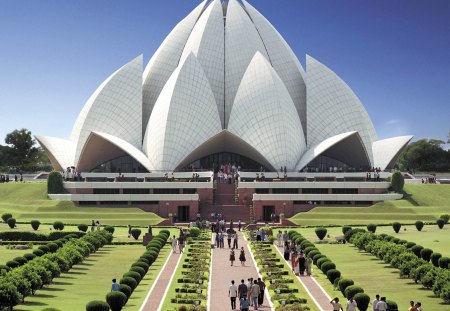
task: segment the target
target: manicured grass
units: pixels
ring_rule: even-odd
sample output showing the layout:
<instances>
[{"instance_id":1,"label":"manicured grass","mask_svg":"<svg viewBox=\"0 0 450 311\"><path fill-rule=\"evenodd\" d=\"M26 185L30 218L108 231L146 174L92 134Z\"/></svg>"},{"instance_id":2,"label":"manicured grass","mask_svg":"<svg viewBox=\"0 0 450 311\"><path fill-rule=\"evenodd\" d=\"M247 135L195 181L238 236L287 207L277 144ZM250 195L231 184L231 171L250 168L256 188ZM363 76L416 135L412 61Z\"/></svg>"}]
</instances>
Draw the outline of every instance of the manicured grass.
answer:
<instances>
[{"instance_id":1,"label":"manicured grass","mask_svg":"<svg viewBox=\"0 0 450 311\"><path fill-rule=\"evenodd\" d=\"M406 194L404 199L395 201L385 201L366 207L317 207L308 212L300 213L289 219L298 225L307 226L332 225L365 224L374 223L376 224L389 223L396 221L407 223L413 223L417 220L428 221L434 221L443 213L450 213L450 185L418 185L405 185L405 190Z\"/></svg>"},{"instance_id":2,"label":"manicured grass","mask_svg":"<svg viewBox=\"0 0 450 311\"><path fill-rule=\"evenodd\" d=\"M27 253L32 253L33 250L31 249L22 250L16 249L7 249L7 247L5 246L0 246L0 265L5 265L7 261L12 260L13 258L22 256Z\"/></svg>"},{"instance_id":3,"label":"manicured grass","mask_svg":"<svg viewBox=\"0 0 450 311\"><path fill-rule=\"evenodd\" d=\"M316 247L324 254L334 262L344 277L353 279L356 285L361 286L370 297L374 298L375 294L379 294L397 302L400 310L407 310L409 301L412 300L422 302L423 307L427 310L440 311L449 310L449 305L443 304L441 298L435 298L432 291L426 290L409 279L400 278L398 270L389 266L369 253L361 252L355 247L350 244L316 244ZM329 286L324 287L331 296L343 297L338 295L338 292L330 290ZM320 279L320 283L324 283L324 279ZM321 273L316 267L317 273Z\"/></svg>"},{"instance_id":4,"label":"manicured grass","mask_svg":"<svg viewBox=\"0 0 450 311\"><path fill-rule=\"evenodd\" d=\"M154 225L160 223L163 219L153 213L144 212L140 208L117 206L118 207L106 206L76 206L73 202L51 200L47 198L46 189L46 183L40 182L34 182L32 183L9 183L0 185L0 214L7 212L11 213L17 220L23 222L35 219L41 221L41 223L52 223L59 220L69 224L80 224L85 223L90 224L92 219L99 220L102 224L119 225L125 225L130 224L136 226L141 226Z\"/></svg>"},{"instance_id":5,"label":"manicured grass","mask_svg":"<svg viewBox=\"0 0 450 311\"><path fill-rule=\"evenodd\" d=\"M35 296L27 297L25 303L17 306L15 311L39 311L47 307L51 307L63 311L80 310L84 310L87 303L92 300L104 300L107 293L110 291L111 281L114 278L120 279L123 273L127 272L132 263L145 251L144 247L140 245L106 245L94 254L92 254L80 264L75 266L67 273L62 274L61 277L55 279L53 284L38 291Z\"/></svg>"}]
</instances>

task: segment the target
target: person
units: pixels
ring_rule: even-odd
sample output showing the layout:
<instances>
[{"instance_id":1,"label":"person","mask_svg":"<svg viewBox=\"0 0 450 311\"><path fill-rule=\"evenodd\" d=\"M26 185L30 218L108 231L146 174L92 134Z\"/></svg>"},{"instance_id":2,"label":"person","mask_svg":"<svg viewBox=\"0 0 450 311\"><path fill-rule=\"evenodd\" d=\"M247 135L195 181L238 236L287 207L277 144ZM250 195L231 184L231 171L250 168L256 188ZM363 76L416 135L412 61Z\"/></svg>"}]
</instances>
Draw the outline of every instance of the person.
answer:
<instances>
[{"instance_id":1,"label":"person","mask_svg":"<svg viewBox=\"0 0 450 311\"><path fill-rule=\"evenodd\" d=\"M236 232L234 232L233 235L233 249L238 249L238 236Z\"/></svg>"},{"instance_id":2,"label":"person","mask_svg":"<svg viewBox=\"0 0 450 311\"><path fill-rule=\"evenodd\" d=\"M258 282L257 283L260 289L260 293L258 297L258 306L262 306L264 301L264 293L266 286L264 282L261 278L258 278Z\"/></svg>"},{"instance_id":3,"label":"person","mask_svg":"<svg viewBox=\"0 0 450 311\"><path fill-rule=\"evenodd\" d=\"M357 305L356 301L352 298L350 298L347 303L346 310L347 311L356 311L357 309Z\"/></svg>"},{"instance_id":4,"label":"person","mask_svg":"<svg viewBox=\"0 0 450 311\"><path fill-rule=\"evenodd\" d=\"M177 240L174 234L173 237L171 240L171 245L174 253L176 253Z\"/></svg>"},{"instance_id":5,"label":"person","mask_svg":"<svg viewBox=\"0 0 450 311\"><path fill-rule=\"evenodd\" d=\"M241 220L238 220L238 230L241 231L241 225L242 227L241 223Z\"/></svg>"},{"instance_id":6,"label":"person","mask_svg":"<svg viewBox=\"0 0 450 311\"><path fill-rule=\"evenodd\" d=\"M333 310L334 311L343 311L343 307L342 306L339 302L339 298L335 297L337 298L335 298L331 301L330 302L331 306L332 304Z\"/></svg>"},{"instance_id":7,"label":"person","mask_svg":"<svg viewBox=\"0 0 450 311\"><path fill-rule=\"evenodd\" d=\"M421 302L417 302L416 305L416 307L417 311L424 311L422 309Z\"/></svg>"},{"instance_id":8,"label":"person","mask_svg":"<svg viewBox=\"0 0 450 311\"><path fill-rule=\"evenodd\" d=\"M287 230L285 230L282 236L283 242L285 244L288 242L289 236L287 232Z\"/></svg>"},{"instance_id":9,"label":"person","mask_svg":"<svg viewBox=\"0 0 450 311\"><path fill-rule=\"evenodd\" d=\"M241 283L238 287L238 289L239 299L246 298L247 296L247 291L248 289L246 284L245 283L244 278L243 280L242 278Z\"/></svg>"},{"instance_id":10,"label":"person","mask_svg":"<svg viewBox=\"0 0 450 311\"><path fill-rule=\"evenodd\" d=\"M131 232L132 228L130 224L128 224L127 228L128 226L128 238L132 237L131 236Z\"/></svg>"},{"instance_id":11,"label":"person","mask_svg":"<svg viewBox=\"0 0 450 311\"><path fill-rule=\"evenodd\" d=\"M266 233L265 230L261 229L261 241L265 241L266 237Z\"/></svg>"},{"instance_id":12,"label":"person","mask_svg":"<svg viewBox=\"0 0 450 311\"><path fill-rule=\"evenodd\" d=\"M236 308L236 303L237 291L238 289L236 285L235 284L234 279L233 281L232 279L231 284L229 287L229 291L228 295L230 298L231 306L232 310L235 310Z\"/></svg>"},{"instance_id":13,"label":"person","mask_svg":"<svg viewBox=\"0 0 450 311\"><path fill-rule=\"evenodd\" d=\"M245 256L245 252L243 247L241 247L239 259L243 267L244 266L245 266L246 257Z\"/></svg>"},{"instance_id":14,"label":"person","mask_svg":"<svg viewBox=\"0 0 450 311\"><path fill-rule=\"evenodd\" d=\"M380 296L377 294L375 299L374 299L372 303L372 307L373 311L378 311L378 307L377 306L380 300Z\"/></svg>"},{"instance_id":15,"label":"person","mask_svg":"<svg viewBox=\"0 0 450 311\"><path fill-rule=\"evenodd\" d=\"M240 310L243 311L249 311L249 305L248 301L246 297L242 297L241 299L240 297Z\"/></svg>"},{"instance_id":16,"label":"person","mask_svg":"<svg viewBox=\"0 0 450 311\"><path fill-rule=\"evenodd\" d=\"M285 245L284 248L284 258L286 261L289 260L289 252L290 250L288 245Z\"/></svg>"},{"instance_id":17,"label":"person","mask_svg":"<svg viewBox=\"0 0 450 311\"><path fill-rule=\"evenodd\" d=\"M233 249L230 251L230 257L229 259L231 263L231 265L232 267L235 260L235 253Z\"/></svg>"},{"instance_id":18,"label":"person","mask_svg":"<svg viewBox=\"0 0 450 311\"><path fill-rule=\"evenodd\" d=\"M306 272L308 276L311 276L312 272L313 259L308 255L306 259Z\"/></svg>"},{"instance_id":19,"label":"person","mask_svg":"<svg viewBox=\"0 0 450 311\"><path fill-rule=\"evenodd\" d=\"M258 299L260 292L260 288L258 284L257 280L254 280L254 282L252 286L251 287L251 291L250 293L252 302L254 309L254 310L258 310Z\"/></svg>"},{"instance_id":20,"label":"person","mask_svg":"<svg viewBox=\"0 0 450 311\"><path fill-rule=\"evenodd\" d=\"M91 227L91 231L92 233L95 229L95 222L96 221L92 220Z\"/></svg>"},{"instance_id":21,"label":"person","mask_svg":"<svg viewBox=\"0 0 450 311\"><path fill-rule=\"evenodd\" d=\"M220 232L219 235L219 244L220 248L224 248L224 236L223 232Z\"/></svg>"},{"instance_id":22,"label":"person","mask_svg":"<svg viewBox=\"0 0 450 311\"><path fill-rule=\"evenodd\" d=\"M150 225L148 225L148 229L147 230L149 235L152 236L152 226Z\"/></svg>"},{"instance_id":23,"label":"person","mask_svg":"<svg viewBox=\"0 0 450 311\"><path fill-rule=\"evenodd\" d=\"M227 235L227 241L228 247L230 250L231 246L231 242L232 236L233 234L231 230L228 230Z\"/></svg>"},{"instance_id":24,"label":"person","mask_svg":"<svg viewBox=\"0 0 450 311\"><path fill-rule=\"evenodd\" d=\"M230 227L229 227L231 231L235 231L232 229L234 229L234 225L233 220L230 220Z\"/></svg>"},{"instance_id":25,"label":"person","mask_svg":"<svg viewBox=\"0 0 450 311\"><path fill-rule=\"evenodd\" d=\"M291 263L292 271L297 275L299 275L295 273L296 268L295 270L295 268L297 265L297 253L295 251L291 253Z\"/></svg>"},{"instance_id":26,"label":"person","mask_svg":"<svg viewBox=\"0 0 450 311\"><path fill-rule=\"evenodd\" d=\"M178 242L180 253L183 253L184 245L184 238L185 240L184 234L180 234L179 239L178 237Z\"/></svg>"},{"instance_id":27,"label":"person","mask_svg":"<svg viewBox=\"0 0 450 311\"><path fill-rule=\"evenodd\" d=\"M277 239L277 246L280 247L282 246L283 239L283 235L281 230L279 230L276 237Z\"/></svg>"},{"instance_id":28,"label":"person","mask_svg":"<svg viewBox=\"0 0 450 311\"><path fill-rule=\"evenodd\" d=\"M386 297L381 297L381 298L377 305L378 311L386 311L388 310L388 306L386 302Z\"/></svg>"},{"instance_id":29,"label":"person","mask_svg":"<svg viewBox=\"0 0 450 311\"><path fill-rule=\"evenodd\" d=\"M117 283L115 278L113 279L112 280L111 292L114 291L120 291L120 285Z\"/></svg>"},{"instance_id":30,"label":"person","mask_svg":"<svg viewBox=\"0 0 450 311\"><path fill-rule=\"evenodd\" d=\"M260 241L262 240L261 235L261 230L262 229L258 228L256 234L256 241Z\"/></svg>"},{"instance_id":31,"label":"person","mask_svg":"<svg viewBox=\"0 0 450 311\"><path fill-rule=\"evenodd\" d=\"M303 252L300 252L298 260L299 270L300 275L304 275L306 267L306 260Z\"/></svg>"},{"instance_id":32,"label":"person","mask_svg":"<svg viewBox=\"0 0 450 311\"><path fill-rule=\"evenodd\" d=\"M101 226L100 222L98 221L96 221L96 224L97 230L100 230Z\"/></svg>"},{"instance_id":33,"label":"person","mask_svg":"<svg viewBox=\"0 0 450 311\"><path fill-rule=\"evenodd\" d=\"M409 306L408 311L417 311L417 309L414 303L414 301L410 301L410 308Z\"/></svg>"}]
</instances>

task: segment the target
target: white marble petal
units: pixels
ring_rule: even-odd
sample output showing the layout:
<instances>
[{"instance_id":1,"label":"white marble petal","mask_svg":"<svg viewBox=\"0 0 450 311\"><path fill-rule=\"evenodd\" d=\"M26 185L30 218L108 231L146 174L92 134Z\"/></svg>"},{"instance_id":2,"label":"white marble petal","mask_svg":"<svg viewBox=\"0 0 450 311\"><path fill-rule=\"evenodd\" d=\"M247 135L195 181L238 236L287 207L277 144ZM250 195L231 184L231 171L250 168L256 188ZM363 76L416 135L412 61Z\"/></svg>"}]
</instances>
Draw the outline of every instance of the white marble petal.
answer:
<instances>
[{"instance_id":1,"label":"white marble petal","mask_svg":"<svg viewBox=\"0 0 450 311\"><path fill-rule=\"evenodd\" d=\"M392 169L401 153L408 144L413 137L414 136L402 136L396 137L380 140L373 142L374 167L378 167L382 169Z\"/></svg>"},{"instance_id":2,"label":"white marble petal","mask_svg":"<svg viewBox=\"0 0 450 311\"><path fill-rule=\"evenodd\" d=\"M34 136L44 150L50 161L52 165L55 170L63 171L67 168L75 165L74 159L76 144L72 141L60 138L44 136Z\"/></svg>"}]
</instances>

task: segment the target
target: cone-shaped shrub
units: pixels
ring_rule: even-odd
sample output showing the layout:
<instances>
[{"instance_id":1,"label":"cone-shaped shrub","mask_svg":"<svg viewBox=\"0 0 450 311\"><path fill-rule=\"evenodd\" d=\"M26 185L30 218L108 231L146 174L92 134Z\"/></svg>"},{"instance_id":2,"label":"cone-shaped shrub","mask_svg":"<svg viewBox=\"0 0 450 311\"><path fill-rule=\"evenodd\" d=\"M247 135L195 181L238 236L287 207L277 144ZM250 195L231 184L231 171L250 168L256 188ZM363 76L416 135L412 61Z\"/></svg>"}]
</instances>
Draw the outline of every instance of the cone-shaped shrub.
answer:
<instances>
[{"instance_id":1,"label":"cone-shaped shrub","mask_svg":"<svg viewBox=\"0 0 450 311\"><path fill-rule=\"evenodd\" d=\"M354 300L356 301L358 309L361 311L367 311L370 302L370 298L367 294L363 293L359 293L354 296Z\"/></svg>"},{"instance_id":2,"label":"cone-shaped shrub","mask_svg":"<svg viewBox=\"0 0 450 311\"><path fill-rule=\"evenodd\" d=\"M316 234L319 239L322 240L324 239L327 233L327 229L322 227L318 227L320 228L316 228L315 231Z\"/></svg>"},{"instance_id":3,"label":"cone-shaped shrub","mask_svg":"<svg viewBox=\"0 0 450 311\"><path fill-rule=\"evenodd\" d=\"M396 233L399 233L401 226L402 225L398 222L394 222L392 225L393 228Z\"/></svg>"},{"instance_id":4,"label":"cone-shaped shrub","mask_svg":"<svg viewBox=\"0 0 450 311\"><path fill-rule=\"evenodd\" d=\"M12 229L15 228L16 224L16 219L12 218L9 218L7 221L8 226Z\"/></svg>"},{"instance_id":5,"label":"cone-shaped shrub","mask_svg":"<svg viewBox=\"0 0 450 311\"><path fill-rule=\"evenodd\" d=\"M416 229L419 231L421 231L424 226L424 223L421 221L416 221L415 224Z\"/></svg>"},{"instance_id":6,"label":"cone-shaped shrub","mask_svg":"<svg viewBox=\"0 0 450 311\"><path fill-rule=\"evenodd\" d=\"M367 225L367 230L370 232L375 233L377 228L377 225L375 224L371 224Z\"/></svg>"},{"instance_id":7,"label":"cone-shaped shrub","mask_svg":"<svg viewBox=\"0 0 450 311\"><path fill-rule=\"evenodd\" d=\"M439 229L443 229L444 225L445 225L445 221L444 220L440 218L440 220L439 218L436 222L439 228ZM9 225L9 222L8 223Z\"/></svg>"},{"instance_id":8,"label":"cone-shaped shrub","mask_svg":"<svg viewBox=\"0 0 450 311\"><path fill-rule=\"evenodd\" d=\"M108 293L106 297L106 300L111 309L111 311L118 311L122 310L122 309L125 304L127 300L127 297L123 292L119 291L113 291L109 293Z\"/></svg>"},{"instance_id":9,"label":"cone-shaped shrub","mask_svg":"<svg viewBox=\"0 0 450 311\"><path fill-rule=\"evenodd\" d=\"M425 248L420 251L420 257L424 260L428 262L430 261L431 257L431 256L433 252L432 250L428 248Z\"/></svg>"},{"instance_id":10,"label":"cone-shaped shrub","mask_svg":"<svg viewBox=\"0 0 450 311\"><path fill-rule=\"evenodd\" d=\"M84 224L81 224L77 226L78 230L82 231L83 232L87 232L88 228L88 225Z\"/></svg>"},{"instance_id":11,"label":"cone-shaped shrub","mask_svg":"<svg viewBox=\"0 0 450 311\"><path fill-rule=\"evenodd\" d=\"M39 228L40 224L41 224L39 220L33 220L30 222L32 229L33 227L33 230L37 231Z\"/></svg>"}]
</instances>

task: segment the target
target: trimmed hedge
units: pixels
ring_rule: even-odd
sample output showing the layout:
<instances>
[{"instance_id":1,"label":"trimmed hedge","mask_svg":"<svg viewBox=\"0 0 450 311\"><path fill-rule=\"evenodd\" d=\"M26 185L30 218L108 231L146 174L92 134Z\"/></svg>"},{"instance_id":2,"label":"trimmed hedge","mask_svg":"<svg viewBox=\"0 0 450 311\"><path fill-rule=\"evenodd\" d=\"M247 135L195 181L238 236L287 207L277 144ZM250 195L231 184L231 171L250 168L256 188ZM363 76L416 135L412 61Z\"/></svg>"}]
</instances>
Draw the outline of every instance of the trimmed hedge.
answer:
<instances>
[{"instance_id":1,"label":"trimmed hedge","mask_svg":"<svg viewBox=\"0 0 450 311\"><path fill-rule=\"evenodd\" d=\"M394 222L392 225L393 228L396 233L400 233L399 232L401 228L401 224L398 222Z\"/></svg>"},{"instance_id":2,"label":"trimmed hedge","mask_svg":"<svg viewBox=\"0 0 450 311\"><path fill-rule=\"evenodd\" d=\"M359 293L354 296L354 300L357 302L357 306L360 311L367 311L370 302L370 298L367 294L363 293Z\"/></svg>"},{"instance_id":3,"label":"trimmed hedge","mask_svg":"<svg viewBox=\"0 0 450 311\"><path fill-rule=\"evenodd\" d=\"M319 227L315 229L315 232L317 236L320 240L323 240L325 237L327 233L327 229L322 227Z\"/></svg>"},{"instance_id":4,"label":"trimmed hedge","mask_svg":"<svg viewBox=\"0 0 450 311\"><path fill-rule=\"evenodd\" d=\"M5 224L6 222L7 224L8 219L13 218L13 215L9 213L3 213L1 217Z\"/></svg>"},{"instance_id":5,"label":"trimmed hedge","mask_svg":"<svg viewBox=\"0 0 450 311\"><path fill-rule=\"evenodd\" d=\"M364 293L364 290L360 287L355 285L351 285L347 287L344 292L344 295L347 299L354 298L356 294L360 293Z\"/></svg>"},{"instance_id":6,"label":"trimmed hedge","mask_svg":"<svg viewBox=\"0 0 450 311\"><path fill-rule=\"evenodd\" d=\"M111 311L121 311L126 302L128 298L127 297L123 292L119 291L112 291L106 295L106 300L111 309Z\"/></svg>"},{"instance_id":7,"label":"trimmed hedge","mask_svg":"<svg viewBox=\"0 0 450 311\"><path fill-rule=\"evenodd\" d=\"M62 231L64 229L64 225L63 222L59 221L55 221L53 224L53 228L56 230Z\"/></svg>"},{"instance_id":8,"label":"trimmed hedge","mask_svg":"<svg viewBox=\"0 0 450 311\"><path fill-rule=\"evenodd\" d=\"M16 219L14 218L9 218L7 221L8 226L12 229L14 229L16 226Z\"/></svg>"},{"instance_id":9,"label":"trimmed hedge","mask_svg":"<svg viewBox=\"0 0 450 311\"><path fill-rule=\"evenodd\" d=\"M40 224L41 224L39 220L33 220L30 222L32 229L33 227L33 230L37 231L39 228Z\"/></svg>"},{"instance_id":10,"label":"trimmed hedge","mask_svg":"<svg viewBox=\"0 0 450 311\"><path fill-rule=\"evenodd\" d=\"M370 232L375 233L377 228L377 225L375 224L371 224L367 225L367 230Z\"/></svg>"},{"instance_id":11,"label":"trimmed hedge","mask_svg":"<svg viewBox=\"0 0 450 311\"><path fill-rule=\"evenodd\" d=\"M345 296L345 291L347 287L354 285L354 281L350 279L342 278L341 278L338 284L339 289L344 296Z\"/></svg>"},{"instance_id":12,"label":"trimmed hedge","mask_svg":"<svg viewBox=\"0 0 450 311\"><path fill-rule=\"evenodd\" d=\"M95 300L90 302L86 305L86 311L110 311L110 307L109 306L106 302L102 301Z\"/></svg>"},{"instance_id":13,"label":"trimmed hedge","mask_svg":"<svg viewBox=\"0 0 450 311\"><path fill-rule=\"evenodd\" d=\"M54 171L53 171L49 174L47 182L47 193L50 194L63 194L65 191L63 185L63 178L60 172Z\"/></svg>"},{"instance_id":14,"label":"trimmed hedge","mask_svg":"<svg viewBox=\"0 0 450 311\"><path fill-rule=\"evenodd\" d=\"M424 223L421 221L416 221L415 224L416 229L419 231L421 231L424 226Z\"/></svg>"},{"instance_id":15,"label":"trimmed hedge","mask_svg":"<svg viewBox=\"0 0 450 311\"><path fill-rule=\"evenodd\" d=\"M436 223L438 225L439 229L443 229L444 225L445 225L445 221L444 220L440 218L440 219L437 220ZM8 223L9 225L9 222Z\"/></svg>"},{"instance_id":16,"label":"trimmed hedge","mask_svg":"<svg viewBox=\"0 0 450 311\"><path fill-rule=\"evenodd\" d=\"M88 228L88 225L84 224L81 224L77 226L78 230L82 231L83 232L87 232Z\"/></svg>"}]
</instances>

